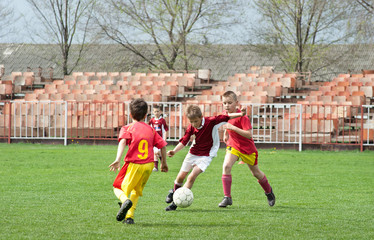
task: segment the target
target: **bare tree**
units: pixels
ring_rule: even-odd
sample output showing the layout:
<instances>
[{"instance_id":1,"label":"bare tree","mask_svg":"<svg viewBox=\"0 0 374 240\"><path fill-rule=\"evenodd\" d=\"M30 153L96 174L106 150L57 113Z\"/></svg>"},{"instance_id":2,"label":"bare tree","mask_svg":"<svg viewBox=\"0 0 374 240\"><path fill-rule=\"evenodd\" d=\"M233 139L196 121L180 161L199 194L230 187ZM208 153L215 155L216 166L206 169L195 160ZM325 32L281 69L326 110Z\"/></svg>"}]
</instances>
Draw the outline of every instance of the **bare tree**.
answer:
<instances>
[{"instance_id":1,"label":"bare tree","mask_svg":"<svg viewBox=\"0 0 374 240\"><path fill-rule=\"evenodd\" d=\"M16 19L14 13L13 9L10 4L10 1L1 1L0 4L0 41L1 41L10 34L14 32L14 24Z\"/></svg>"},{"instance_id":2,"label":"bare tree","mask_svg":"<svg viewBox=\"0 0 374 240\"><path fill-rule=\"evenodd\" d=\"M330 49L338 44L343 44L351 41L356 31L347 31L347 21L352 10L352 5L343 1L333 0L329 1L319 0L254 0L254 6L262 16L261 20L261 24L256 25L253 29L253 36L257 36L256 44L252 45L254 50L266 55L278 57L287 71L294 71L299 72L310 71L314 72L326 67L341 57L345 53L341 52L337 55L330 54Z\"/></svg>"},{"instance_id":3,"label":"bare tree","mask_svg":"<svg viewBox=\"0 0 374 240\"><path fill-rule=\"evenodd\" d=\"M374 1L372 0L357 0L352 2L352 4L356 4L354 10L355 8L355 12L356 13L352 14L352 19L350 20L354 23L350 26L355 29L359 29L360 42L365 43L373 43L374 41Z\"/></svg>"},{"instance_id":4,"label":"bare tree","mask_svg":"<svg viewBox=\"0 0 374 240\"><path fill-rule=\"evenodd\" d=\"M81 59L84 48L87 41L88 27L92 16L92 12L95 1L93 0L27 0L34 10L44 27L44 32L40 33L36 33L36 36L44 40L49 43L54 43L58 44L61 52L62 59L62 63L58 62L56 63L62 66L63 75L67 75L71 73L77 65ZM71 64L70 62L70 55L73 42L79 45L77 52L79 52Z\"/></svg>"},{"instance_id":5,"label":"bare tree","mask_svg":"<svg viewBox=\"0 0 374 240\"><path fill-rule=\"evenodd\" d=\"M235 20L229 13L235 6L236 1L228 0L155 0L151 1L143 0L105 0L102 5L97 5L96 21L105 36L111 40L116 42L142 59L149 68L154 69L167 69L174 70L179 59L183 64L183 69L188 70L189 66L188 62L190 55L188 44L196 43L207 42L213 30L225 25L234 24Z\"/></svg>"}]
</instances>

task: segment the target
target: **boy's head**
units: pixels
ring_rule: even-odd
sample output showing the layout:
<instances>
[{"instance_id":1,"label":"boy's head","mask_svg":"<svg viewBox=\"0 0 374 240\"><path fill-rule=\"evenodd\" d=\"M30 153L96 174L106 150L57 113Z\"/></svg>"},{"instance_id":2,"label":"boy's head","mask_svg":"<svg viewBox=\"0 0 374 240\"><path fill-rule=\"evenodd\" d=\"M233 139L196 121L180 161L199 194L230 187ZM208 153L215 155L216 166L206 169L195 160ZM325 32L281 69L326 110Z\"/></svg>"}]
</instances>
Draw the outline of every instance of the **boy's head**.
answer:
<instances>
[{"instance_id":1,"label":"boy's head","mask_svg":"<svg viewBox=\"0 0 374 240\"><path fill-rule=\"evenodd\" d=\"M236 108L238 104L237 95L232 91L228 91L223 94L223 106L226 111L226 112L231 113L236 112Z\"/></svg>"},{"instance_id":2,"label":"boy's head","mask_svg":"<svg viewBox=\"0 0 374 240\"><path fill-rule=\"evenodd\" d=\"M193 127L198 128L201 126L203 116L202 115L201 109L196 105L190 105L187 109L187 118L188 118L190 122Z\"/></svg>"},{"instance_id":3,"label":"boy's head","mask_svg":"<svg viewBox=\"0 0 374 240\"><path fill-rule=\"evenodd\" d=\"M146 102L141 98L137 98L139 99L135 99L130 102L130 112L133 119L137 121L143 121L148 111L148 106Z\"/></svg>"},{"instance_id":4,"label":"boy's head","mask_svg":"<svg viewBox=\"0 0 374 240\"><path fill-rule=\"evenodd\" d=\"M157 119L158 118L161 116L162 112L161 106L157 105L153 107L153 113Z\"/></svg>"}]
</instances>

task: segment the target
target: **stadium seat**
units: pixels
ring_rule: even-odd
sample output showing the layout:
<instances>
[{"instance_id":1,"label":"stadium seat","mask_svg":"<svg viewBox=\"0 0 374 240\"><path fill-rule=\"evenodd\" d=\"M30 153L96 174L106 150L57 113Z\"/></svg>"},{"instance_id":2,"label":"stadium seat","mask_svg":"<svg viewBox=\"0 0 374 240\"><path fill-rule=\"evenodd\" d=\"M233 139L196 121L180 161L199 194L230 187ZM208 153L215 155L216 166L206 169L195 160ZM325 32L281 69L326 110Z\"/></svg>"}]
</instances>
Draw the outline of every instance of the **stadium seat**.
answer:
<instances>
[{"instance_id":1,"label":"stadium seat","mask_svg":"<svg viewBox=\"0 0 374 240\"><path fill-rule=\"evenodd\" d=\"M347 97L343 95L344 96L338 96L340 95L336 96L333 97L333 101L335 101L339 104L343 103L347 101Z\"/></svg>"},{"instance_id":2,"label":"stadium seat","mask_svg":"<svg viewBox=\"0 0 374 240\"><path fill-rule=\"evenodd\" d=\"M353 92L358 91L359 91L359 86L351 86L353 85L349 86L346 88L346 91L350 93L351 96Z\"/></svg>"},{"instance_id":3,"label":"stadium seat","mask_svg":"<svg viewBox=\"0 0 374 240\"><path fill-rule=\"evenodd\" d=\"M360 82L353 82L352 81L351 86L356 86L360 87L363 86L363 82L359 81Z\"/></svg>"},{"instance_id":4,"label":"stadium seat","mask_svg":"<svg viewBox=\"0 0 374 240\"><path fill-rule=\"evenodd\" d=\"M373 93L373 87L371 86L362 86L361 88L360 86L360 91L363 91L364 92L366 97L373 98L374 94Z\"/></svg>"},{"instance_id":5,"label":"stadium seat","mask_svg":"<svg viewBox=\"0 0 374 240\"><path fill-rule=\"evenodd\" d=\"M295 88L295 84L296 84L295 78L285 77L284 78L280 78L279 82L281 82L283 87L290 88Z\"/></svg>"}]
</instances>

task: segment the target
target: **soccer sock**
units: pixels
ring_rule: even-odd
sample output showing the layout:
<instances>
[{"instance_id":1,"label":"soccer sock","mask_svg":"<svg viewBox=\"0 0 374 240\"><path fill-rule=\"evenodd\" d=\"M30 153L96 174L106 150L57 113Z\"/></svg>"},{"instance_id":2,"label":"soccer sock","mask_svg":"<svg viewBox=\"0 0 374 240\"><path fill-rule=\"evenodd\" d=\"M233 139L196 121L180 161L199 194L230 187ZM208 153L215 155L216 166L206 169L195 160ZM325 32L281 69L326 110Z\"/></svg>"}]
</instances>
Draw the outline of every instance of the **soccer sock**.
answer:
<instances>
[{"instance_id":1,"label":"soccer sock","mask_svg":"<svg viewBox=\"0 0 374 240\"><path fill-rule=\"evenodd\" d=\"M258 180L259 183L263 189L264 189L265 193L270 193L272 188L271 187L265 175L264 176L261 180Z\"/></svg>"},{"instance_id":2,"label":"soccer sock","mask_svg":"<svg viewBox=\"0 0 374 240\"><path fill-rule=\"evenodd\" d=\"M122 190L117 188L113 188L114 192L117 197L122 203L127 199L128 199L128 198Z\"/></svg>"},{"instance_id":3,"label":"soccer sock","mask_svg":"<svg viewBox=\"0 0 374 240\"><path fill-rule=\"evenodd\" d=\"M140 196L139 196L135 190L134 190L131 192L130 199L132 202L132 206L127 213L125 218L127 219L128 218L133 218L134 220L134 213L136 209L137 204Z\"/></svg>"},{"instance_id":4,"label":"soccer sock","mask_svg":"<svg viewBox=\"0 0 374 240\"><path fill-rule=\"evenodd\" d=\"M154 161L154 168L158 169L158 161Z\"/></svg>"},{"instance_id":5,"label":"soccer sock","mask_svg":"<svg viewBox=\"0 0 374 240\"><path fill-rule=\"evenodd\" d=\"M232 179L232 175L227 175L223 174L222 177L223 190L224 194L226 197L230 197L231 199L231 189Z\"/></svg>"},{"instance_id":6,"label":"soccer sock","mask_svg":"<svg viewBox=\"0 0 374 240\"><path fill-rule=\"evenodd\" d=\"M182 184L175 182L174 181L174 186L173 190L174 192L179 188L183 185Z\"/></svg>"}]
</instances>

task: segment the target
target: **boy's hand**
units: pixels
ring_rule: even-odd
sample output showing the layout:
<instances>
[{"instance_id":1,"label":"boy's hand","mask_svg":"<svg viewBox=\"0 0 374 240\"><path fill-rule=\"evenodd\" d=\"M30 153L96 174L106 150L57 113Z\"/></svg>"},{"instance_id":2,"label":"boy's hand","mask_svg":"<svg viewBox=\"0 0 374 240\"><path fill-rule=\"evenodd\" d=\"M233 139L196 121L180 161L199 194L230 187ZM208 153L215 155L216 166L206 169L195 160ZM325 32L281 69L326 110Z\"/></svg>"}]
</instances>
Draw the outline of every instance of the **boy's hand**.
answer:
<instances>
[{"instance_id":1,"label":"boy's hand","mask_svg":"<svg viewBox=\"0 0 374 240\"><path fill-rule=\"evenodd\" d=\"M161 161L161 167L160 165L161 171L162 172L168 172L168 165L165 163L164 165Z\"/></svg>"},{"instance_id":2,"label":"boy's hand","mask_svg":"<svg viewBox=\"0 0 374 240\"><path fill-rule=\"evenodd\" d=\"M248 109L244 106L240 109L242 113L242 116L245 116L246 114L246 109Z\"/></svg>"},{"instance_id":3,"label":"boy's hand","mask_svg":"<svg viewBox=\"0 0 374 240\"><path fill-rule=\"evenodd\" d=\"M227 142L229 138L229 136L228 135L224 135L223 140L226 145L227 143Z\"/></svg>"},{"instance_id":4,"label":"boy's hand","mask_svg":"<svg viewBox=\"0 0 374 240\"><path fill-rule=\"evenodd\" d=\"M225 124L225 129L228 130L234 130L236 127L233 125L229 123Z\"/></svg>"},{"instance_id":5,"label":"boy's hand","mask_svg":"<svg viewBox=\"0 0 374 240\"><path fill-rule=\"evenodd\" d=\"M112 171L117 172L115 171L120 170L120 161L116 161L118 160L115 161L111 164L108 166L110 167L110 171Z\"/></svg>"},{"instance_id":6,"label":"boy's hand","mask_svg":"<svg viewBox=\"0 0 374 240\"><path fill-rule=\"evenodd\" d=\"M176 151L171 150L167 152L167 156L170 157L174 156L175 152Z\"/></svg>"}]
</instances>

